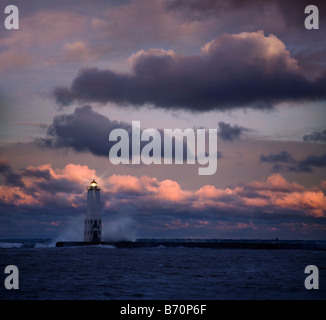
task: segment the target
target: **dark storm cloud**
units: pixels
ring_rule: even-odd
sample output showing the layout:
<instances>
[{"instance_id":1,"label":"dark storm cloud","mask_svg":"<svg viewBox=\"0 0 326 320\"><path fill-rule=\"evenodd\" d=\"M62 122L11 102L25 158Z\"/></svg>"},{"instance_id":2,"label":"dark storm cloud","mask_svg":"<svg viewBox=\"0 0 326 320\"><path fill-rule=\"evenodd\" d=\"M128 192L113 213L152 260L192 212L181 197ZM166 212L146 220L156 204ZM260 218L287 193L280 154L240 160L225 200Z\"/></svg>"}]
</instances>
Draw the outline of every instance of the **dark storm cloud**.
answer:
<instances>
[{"instance_id":1,"label":"dark storm cloud","mask_svg":"<svg viewBox=\"0 0 326 320\"><path fill-rule=\"evenodd\" d=\"M81 186L76 183L72 183L72 182L65 178L57 179L52 178L51 181L46 181L38 183L37 187L43 191L51 193L53 195L59 192L68 193L66 194L76 193L80 193L84 190Z\"/></svg>"},{"instance_id":2,"label":"dark storm cloud","mask_svg":"<svg viewBox=\"0 0 326 320\"><path fill-rule=\"evenodd\" d=\"M316 167L321 168L326 167L326 154L319 156L309 155L303 160L299 161L298 165L298 169L302 171L312 171L312 168L310 167Z\"/></svg>"},{"instance_id":3,"label":"dark storm cloud","mask_svg":"<svg viewBox=\"0 0 326 320\"><path fill-rule=\"evenodd\" d=\"M7 161L3 159L0 159L0 175L2 175L5 181L4 181L6 185L10 186L21 187L25 187L24 183L22 180L22 176L15 172L14 171Z\"/></svg>"},{"instance_id":4,"label":"dark storm cloud","mask_svg":"<svg viewBox=\"0 0 326 320\"><path fill-rule=\"evenodd\" d=\"M131 126L124 122L112 121L108 118L100 114L93 111L91 106L85 106L80 108L76 108L73 114L62 114L54 117L53 122L49 127L47 132L48 138L36 140L36 143L41 146L53 148L53 149L60 148L70 147L79 152L84 152L88 151L99 156L108 156L109 152L109 147L114 143L109 141L109 131L118 128L124 129L131 133Z\"/></svg>"},{"instance_id":5,"label":"dark storm cloud","mask_svg":"<svg viewBox=\"0 0 326 320\"><path fill-rule=\"evenodd\" d=\"M72 114L62 114L54 117L53 122L49 127L47 133L48 138L38 138L35 142L38 146L55 149L64 148L71 148L78 152L89 152L95 155L100 156L108 157L111 147L118 142L109 140L110 132L115 129L123 129L128 133L129 139L129 155L131 160L132 152L132 125L125 122L121 122L110 119L94 111L91 106L87 105L76 109ZM164 133L162 129L158 129L161 137L161 155L164 156ZM183 158L185 162L187 158L187 141L183 140ZM25 174L32 175L46 175L46 172L25 171ZM140 145L141 150L149 142L141 140ZM222 158L222 153L217 151L217 158ZM173 159L175 156L175 150L173 147L172 154ZM174 136L172 140L174 145L175 140Z\"/></svg>"},{"instance_id":6,"label":"dark storm cloud","mask_svg":"<svg viewBox=\"0 0 326 320\"><path fill-rule=\"evenodd\" d=\"M246 133L250 130L246 128L241 126L236 125L232 126L229 124L224 122L220 122L218 123L219 129L218 134L220 138L226 141L233 141L239 139Z\"/></svg>"},{"instance_id":7,"label":"dark storm cloud","mask_svg":"<svg viewBox=\"0 0 326 320\"><path fill-rule=\"evenodd\" d=\"M273 163L273 172L287 171L299 173L306 172L313 172L313 167L321 168L326 166L326 154L319 156L309 155L304 159L299 161L294 159L291 154L286 151L281 151L277 154L261 155L259 160L262 162Z\"/></svg>"},{"instance_id":8,"label":"dark storm cloud","mask_svg":"<svg viewBox=\"0 0 326 320\"><path fill-rule=\"evenodd\" d=\"M290 163L294 163L295 161L289 152L285 151L281 151L277 154L270 154L266 156L265 155L261 155L260 160L262 162L267 162L272 163L279 162Z\"/></svg>"},{"instance_id":9,"label":"dark storm cloud","mask_svg":"<svg viewBox=\"0 0 326 320\"><path fill-rule=\"evenodd\" d=\"M41 170L33 168L28 168L30 169L25 169L22 171L22 175L27 177L38 178L46 180L50 180L51 178L51 174L49 170L48 169L44 170Z\"/></svg>"},{"instance_id":10,"label":"dark storm cloud","mask_svg":"<svg viewBox=\"0 0 326 320\"><path fill-rule=\"evenodd\" d=\"M262 31L248 33L232 34L225 34L203 46L201 50L201 55L191 56L183 56L170 51L158 49L141 50L130 58L132 65L132 72L127 74L118 73L111 70L100 70L96 68L90 68L82 69L74 80L70 88L58 87L54 89L53 94L58 104L62 106L70 104L75 101L106 103L111 102L121 105L141 106L147 104L151 104L159 108L172 109L183 109L191 111L225 110L243 107L262 109L271 108L273 104L286 101L303 101L325 99L326 95L325 91L326 79L325 75L315 80L309 80L301 73L296 60L291 57L283 42L273 35L265 36Z\"/></svg>"},{"instance_id":11,"label":"dark storm cloud","mask_svg":"<svg viewBox=\"0 0 326 320\"><path fill-rule=\"evenodd\" d=\"M57 178L52 175L49 169L27 168L21 171L21 176L30 179L37 181L37 182L33 184L33 189L29 192L39 191L51 193L53 195L59 192L63 192L68 194L71 193L81 193L83 190L80 185L65 178ZM30 191L27 189L26 190L28 192Z\"/></svg>"},{"instance_id":12,"label":"dark storm cloud","mask_svg":"<svg viewBox=\"0 0 326 320\"><path fill-rule=\"evenodd\" d=\"M321 142L326 143L326 130L324 130L320 132L317 131L307 135L303 136L303 140L306 142Z\"/></svg>"}]
</instances>

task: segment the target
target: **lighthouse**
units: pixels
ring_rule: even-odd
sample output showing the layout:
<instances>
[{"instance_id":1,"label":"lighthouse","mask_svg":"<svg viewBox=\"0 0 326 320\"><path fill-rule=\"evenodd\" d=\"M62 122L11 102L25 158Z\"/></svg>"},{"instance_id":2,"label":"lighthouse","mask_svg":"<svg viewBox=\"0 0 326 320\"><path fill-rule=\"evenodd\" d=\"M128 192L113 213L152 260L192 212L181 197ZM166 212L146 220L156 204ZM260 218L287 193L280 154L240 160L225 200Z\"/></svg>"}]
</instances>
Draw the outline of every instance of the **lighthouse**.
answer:
<instances>
[{"instance_id":1,"label":"lighthouse","mask_svg":"<svg viewBox=\"0 0 326 320\"><path fill-rule=\"evenodd\" d=\"M100 209L100 188L94 179L87 188L87 209L85 221L84 234L84 242L100 242L102 238L102 221Z\"/></svg>"}]
</instances>

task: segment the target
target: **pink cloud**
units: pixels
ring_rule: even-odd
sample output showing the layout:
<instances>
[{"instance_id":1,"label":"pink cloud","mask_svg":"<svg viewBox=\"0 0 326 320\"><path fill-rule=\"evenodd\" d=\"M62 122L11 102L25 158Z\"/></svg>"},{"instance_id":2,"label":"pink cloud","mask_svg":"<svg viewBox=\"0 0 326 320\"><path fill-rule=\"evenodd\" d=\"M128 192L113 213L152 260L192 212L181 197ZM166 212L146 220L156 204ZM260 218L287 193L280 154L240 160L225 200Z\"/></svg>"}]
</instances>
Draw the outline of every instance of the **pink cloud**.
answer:
<instances>
[{"instance_id":1,"label":"pink cloud","mask_svg":"<svg viewBox=\"0 0 326 320\"><path fill-rule=\"evenodd\" d=\"M263 31L262 30L255 32L242 32L238 34L225 34L205 44L201 49L201 53L205 55L215 55L217 59L221 58L225 62L231 61L240 65L246 64L259 65L260 68L263 68L266 73L273 73L277 71L298 72L299 70L298 62L294 59L286 48L284 43L274 35L272 34L265 36ZM243 43L246 41L248 50L246 55L238 55L243 49Z\"/></svg>"},{"instance_id":2,"label":"pink cloud","mask_svg":"<svg viewBox=\"0 0 326 320\"><path fill-rule=\"evenodd\" d=\"M311 216L318 217L326 217L326 197L322 191L305 191L301 193L297 192L293 192L283 196L282 198L275 200L275 204L282 207L298 209L304 209L308 211Z\"/></svg>"},{"instance_id":3,"label":"pink cloud","mask_svg":"<svg viewBox=\"0 0 326 320\"><path fill-rule=\"evenodd\" d=\"M268 215L279 214L284 208L288 212L293 210L294 214L309 216L317 218L326 217L326 199L322 190L317 187L307 189L295 183L291 183L279 174L273 174L264 181L256 181L232 188L219 189L211 185L205 185L197 190L184 190L177 181L167 179L160 181L156 178L146 176L138 177L130 175L113 175L106 179L100 179L97 175L96 171L85 165L71 164L66 165L63 169L55 168L50 164L46 164L38 166L29 166L23 171L22 180L25 187L5 185L0 186L1 200L6 203L12 203L18 206L23 205L39 206L54 205L77 207L85 204L85 193L81 190L85 190L91 179L95 178L100 184L104 192L110 192L110 197L104 205L105 208L117 208L127 205L137 208L150 208L184 210L201 215L209 209L213 209L217 212L240 212L244 210L259 208ZM198 225L203 226L207 220L198 218ZM127 196L134 193L133 197Z\"/></svg>"},{"instance_id":4,"label":"pink cloud","mask_svg":"<svg viewBox=\"0 0 326 320\"><path fill-rule=\"evenodd\" d=\"M18 206L23 205L37 205L41 204L41 203L38 198L30 194L28 194L22 190L21 189L20 187L4 186L0 186L0 199L5 203L12 203Z\"/></svg>"},{"instance_id":5,"label":"pink cloud","mask_svg":"<svg viewBox=\"0 0 326 320\"><path fill-rule=\"evenodd\" d=\"M155 199L156 198L162 200L166 200L172 202L181 202L187 199L192 194L190 191L186 191L182 190L180 186L176 181L170 180L163 180L159 185L156 191Z\"/></svg>"},{"instance_id":6,"label":"pink cloud","mask_svg":"<svg viewBox=\"0 0 326 320\"><path fill-rule=\"evenodd\" d=\"M99 177L96 174L96 170L90 169L85 165L73 164L67 164L63 169L58 169L60 168L53 169L51 164L45 164L37 166L29 166L25 169L33 172L42 171L48 171L52 179L60 179L64 178L70 181L75 182L86 185L93 179L100 181ZM34 183L43 179L41 178L33 177L33 180L28 177L23 177L24 181L27 186L29 186Z\"/></svg>"},{"instance_id":7,"label":"pink cloud","mask_svg":"<svg viewBox=\"0 0 326 320\"><path fill-rule=\"evenodd\" d=\"M129 193L127 192L134 193L140 193L144 190L144 186L141 180L141 179L138 178L134 176L128 175L117 175L113 174L115 175L110 176L108 180L108 181L110 185L109 190L114 193L124 192Z\"/></svg>"},{"instance_id":8,"label":"pink cloud","mask_svg":"<svg viewBox=\"0 0 326 320\"><path fill-rule=\"evenodd\" d=\"M254 181L246 184L247 187L253 188L259 190L263 190L282 191L302 191L306 188L294 182L293 183L289 183L282 175L278 173L274 173L265 180L267 181Z\"/></svg>"},{"instance_id":9,"label":"pink cloud","mask_svg":"<svg viewBox=\"0 0 326 320\"><path fill-rule=\"evenodd\" d=\"M233 191L229 188L224 189L226 190L221 189L217 189L217 188L211 185L205 185L195 192L196 196L200 199L216 199L224 195L229 195L233 194Z\"/></svg>"},{"instance_id":10,"label":"pink cloud","mask_svg":"<svg viewBox=\"0 0 326 320\"><path fill-rule=\"evenodd\" d=\"M37 166L27 166L21 175L24 186L1 185L0 190L1 194L0 198L4 203L13 204L17 206L25 205L42 207L47 205L56 206L54 205L77 207L83 204L85 195L79 191L85 189L93 177L99 181L95 170L90 169L86 166L71 164L66 165L63 169L53 168L51 164L45 164ZM60 186L64 183L68 184L68 185L60 191ZM69 182L71 185L71 191L69 190ZM55 189L50 189L53 184ZM81 187L76 190L76 185Z\"/></svg>"},{"instance_id":11,"label":"pink cloud","mask_svg":"<svg viewBox=\"0 0 326 320\"><path fill-rule=\"evenodd\" d=\"M314 190L308 190L296 183L290 183L281 175L277 173L270 176L264 181L254 181L245 185L232 188L219 189L211 185L206 185L197 190L192 191L188 190L183 190L178 182L171 180L167 180L159 181L155 178L145 177L140 178L128 175L114 175L109 178L110 190L115 193L122 192L138 193L139 204L147 203L152 205L156 203L156 206L165 206L166 203L171 203L184 208L188 206L189 210L199 211L211 208L222 210L237 210L242 207L244 208L267 207L269 214L273 214L274 210L285 209L301 210L314 217L322 217L326 216L326 200L322 191L316 187ZM133 198L131 204L137 205L138 200Z\"/></svg>"},{"instance_id":12,"label":"pink cloud","mask_svg":"<svg viewBox=\"0 0 326 320\"><path fill-rule=\"evenodd\" d=\"M57 170L56 176L59 177L64 177L68 179L69 180L74 181L80 184L88 185L90 181L90 179L96 179L99 183L101 182L99 178L96 174L96 171L88 168L88 166L84 165L69 164L62 170Z\"/></svg>"}]
</instances>

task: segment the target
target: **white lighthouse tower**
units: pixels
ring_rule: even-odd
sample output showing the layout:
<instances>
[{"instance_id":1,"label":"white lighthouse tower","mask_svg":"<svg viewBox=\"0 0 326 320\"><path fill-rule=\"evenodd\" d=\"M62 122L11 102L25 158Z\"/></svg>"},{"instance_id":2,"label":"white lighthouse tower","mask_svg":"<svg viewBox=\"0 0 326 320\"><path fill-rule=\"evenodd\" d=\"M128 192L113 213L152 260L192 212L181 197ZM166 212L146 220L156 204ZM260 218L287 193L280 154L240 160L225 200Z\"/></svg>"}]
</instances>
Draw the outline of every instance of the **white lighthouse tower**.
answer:
<instances>
[{"instance_id":1,"label":"white lighthouse tower","mask_svg":"<svg viewBox=\"0 0 326 320\"><path fill-rule=\"evenodd\" d=\"M87 188L88 192L87 193L87 209L85 221L84 236L84 241L89 242L100 242L102 238L102 221L100 209L100 188L97 183L94 179Z\"/></svg>"}]
</instances>

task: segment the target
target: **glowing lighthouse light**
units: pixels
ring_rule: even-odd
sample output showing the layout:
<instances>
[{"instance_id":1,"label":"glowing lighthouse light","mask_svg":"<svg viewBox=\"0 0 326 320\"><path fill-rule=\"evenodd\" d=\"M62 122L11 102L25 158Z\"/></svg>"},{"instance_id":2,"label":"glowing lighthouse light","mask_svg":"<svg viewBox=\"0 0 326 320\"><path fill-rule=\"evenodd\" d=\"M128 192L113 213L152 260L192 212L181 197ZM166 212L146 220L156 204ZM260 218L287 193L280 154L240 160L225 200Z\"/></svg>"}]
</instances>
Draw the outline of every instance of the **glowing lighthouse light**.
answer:
<instances>
[{"instance_id":1,"label":"glowing lighthouse light","mask_svg":"<svg viewBox=\"0 0 326 320\"><path fill-rule=\"evenodd\" d=\"M95 180L93 178L93 180L90 185L92 187L97 187L97 184Z\"/></svg>"},{"instance_id":2,"label":"glowing lighthouse light","mask_svg":"<svg viewBox=\"0 0 326 320\"><path fill-rule=\"evenodd\" d=\"M87 209L85 221L84 236L84 241L89 242L100 242L102 238L102 221L100 209L100 188L94 179L87 188L88 192L87 193Z\"/></svg>"}]
</instances>

